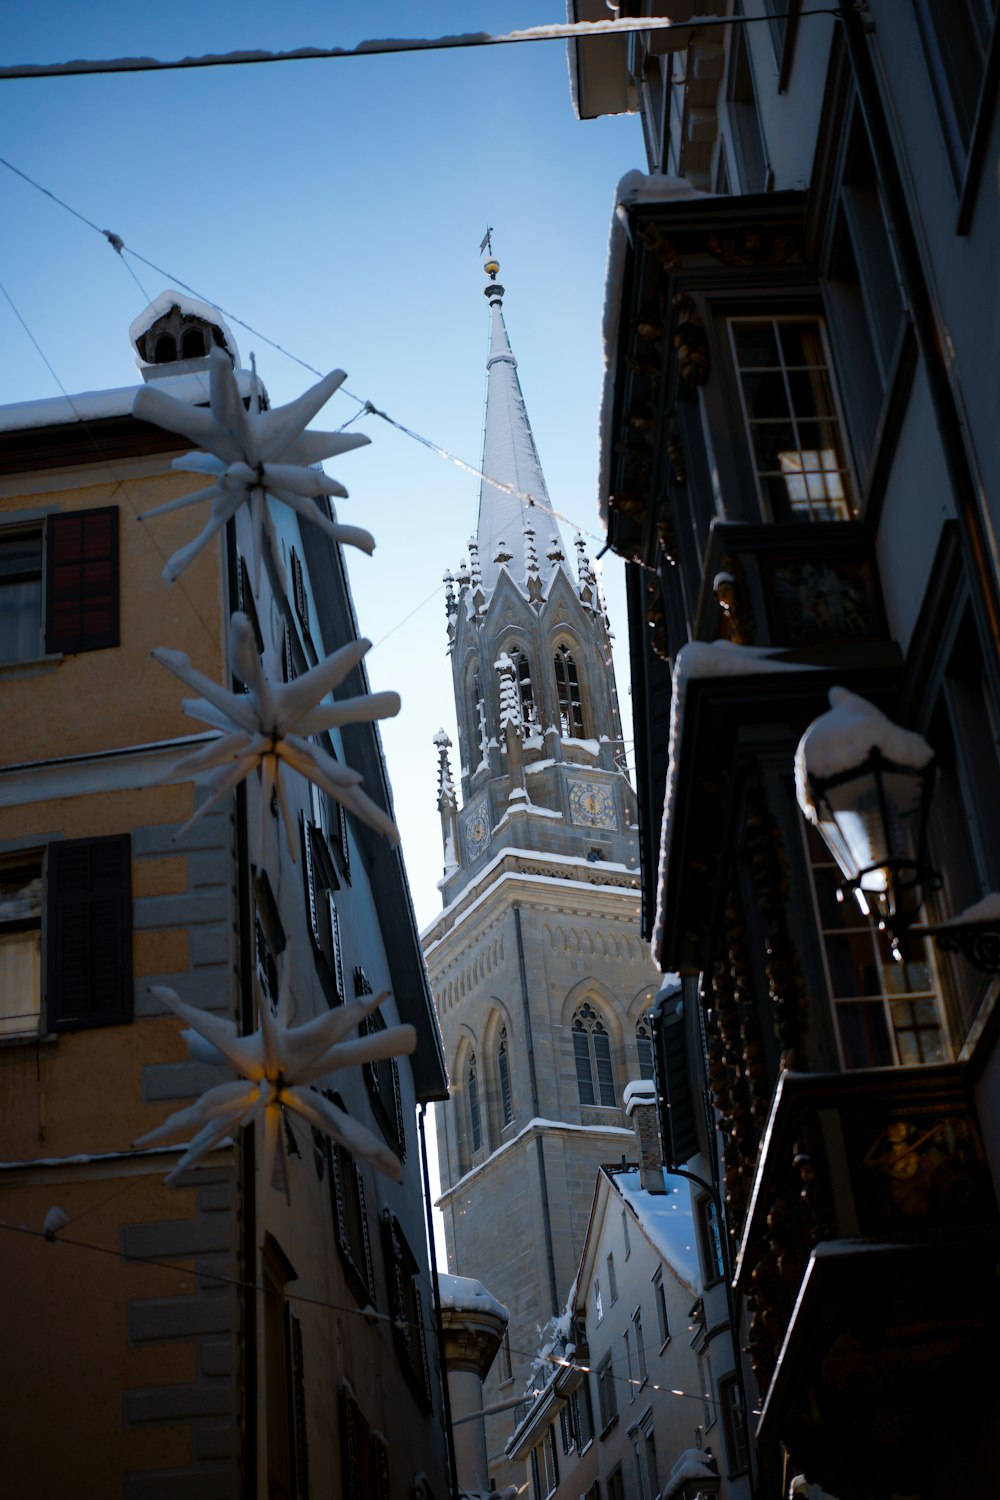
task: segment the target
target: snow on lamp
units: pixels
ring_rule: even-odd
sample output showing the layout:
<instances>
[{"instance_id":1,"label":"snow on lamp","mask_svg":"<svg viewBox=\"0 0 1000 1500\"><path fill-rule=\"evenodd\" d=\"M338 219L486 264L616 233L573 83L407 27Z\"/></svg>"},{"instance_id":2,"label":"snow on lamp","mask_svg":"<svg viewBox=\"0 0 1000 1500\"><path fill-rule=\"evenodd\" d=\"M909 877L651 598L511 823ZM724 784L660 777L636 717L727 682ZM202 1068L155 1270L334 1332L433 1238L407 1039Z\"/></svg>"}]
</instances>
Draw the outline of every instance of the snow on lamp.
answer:
<instances>
[{"instance_id":1,"label":"snow on lamp","mask_svg":"<svg viewBox=\"0 0 1000 1500\"><path fill-rule=\"evenodd\" d=\"M213 348L209 362L210 408L192 406L148 384L138 391L132 408L135 417L180 434L205 449L173 460L172 468L211 476L211 486L146 511L143 519L210 500L212 514L201 533L169 559L162 575L171 584L244 504L249 507L252 524L254 593L259 593L263 537L267 538L270 553L283 588L287 587L276 530L267 505L268 497L280 501L342 543L355 546L371 554L375 539L363 528L342 525L324 515L316 503L320 495L346 497L346 489L313 465L368 443L366 435L304 430L343 382L346 374L338 370L330 373L293 402L272 410L262 410L256 371L252 373L249 409L245 409L228 355L221 348Z\"/></svg>"},{"instance_id":2,"label":"snow on lamp","mask_svg":"<svg viewBox=\"0 0 1000 1500\"><path fill-rule=\"evenodd\" d=\"M830 690L830 710L810 724L799 744L794 762L799 807L817 829L844 876L844 886L852 891L865 912L873 908L884 927L904 928L914 919L923 888L935 887L940 880L926 864L926 829L935 769L934 752L922 737L893 723L875 705L839 686Z\"/></svg>"}]
</instances>

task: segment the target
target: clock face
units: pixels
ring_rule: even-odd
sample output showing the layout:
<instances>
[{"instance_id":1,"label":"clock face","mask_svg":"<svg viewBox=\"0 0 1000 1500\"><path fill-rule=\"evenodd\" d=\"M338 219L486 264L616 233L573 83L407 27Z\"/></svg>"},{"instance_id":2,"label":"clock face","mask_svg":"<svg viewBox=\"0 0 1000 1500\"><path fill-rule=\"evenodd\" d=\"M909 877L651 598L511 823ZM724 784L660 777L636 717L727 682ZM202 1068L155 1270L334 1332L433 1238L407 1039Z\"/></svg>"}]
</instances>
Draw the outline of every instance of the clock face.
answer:
<instances>
[{"instance_id":1,"label":"clock face","mask_svg":"<svg viewBox=\"0 0 1000 1500\"><path fill-rule=\"evenodd\" d=\"M613 796L610 787L597 783L574 780L569 785L570 816L573 823L598 828L613 829L617 826L616 821Z\"/></svg>"},{"instance_id":2,"label":"clock face","mask_svg":"<svg viewBox=\"0 0 1000 1500\"><path fill-rule=\"evenodd\" d=\"M490 831L488 817L483 809L476 809L465 821L465 838L467 855L470 860L475 859L486 845Z\"/></svg>"}]
</instances>

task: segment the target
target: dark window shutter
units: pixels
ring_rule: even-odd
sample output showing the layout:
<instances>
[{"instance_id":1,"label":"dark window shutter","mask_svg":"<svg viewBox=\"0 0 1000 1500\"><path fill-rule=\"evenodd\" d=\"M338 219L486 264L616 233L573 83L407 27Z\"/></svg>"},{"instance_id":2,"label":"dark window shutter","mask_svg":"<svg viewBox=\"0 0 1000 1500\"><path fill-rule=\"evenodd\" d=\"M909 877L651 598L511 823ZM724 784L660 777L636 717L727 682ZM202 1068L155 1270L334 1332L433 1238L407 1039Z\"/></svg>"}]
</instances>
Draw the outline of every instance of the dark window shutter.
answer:
<instances>
[{"instance_id":1,"label":"dark window shutter","mask_svg":"<svg viewBox=\"0 0 1000 1500\"><path fill-rule=\"evenodd\" d=\"M117 646L119 642L119 596L118 507L105 508L50 516L47 522L46 547L46 651L71 653Z\"/></svg>"},{"instance_id":2,"label":"dark window shutter","mask_svg":"<svg viewBox=\"0 0 1000 1500\"><path fill-rule=\"evenodd\" d=\"M659 1112L661 1117L661 1142L668 1171L687 1162L699 1149L694 1103L687 1052L681 993L679 988L675 996L667 997L652 1015L657 1091L663 1102Z\"/></svg>"},{"instance_id":3,"label":"dark window shutter","mask_svg":"<svg viewBox=\"0 0 1000 1500\"><path fill-rule=\"evenodd\" d=\"M51 1031L65 1031L131 1021L133 1013L131 877L130 837L123 835L87 841L55 841L49 846L47 893L48 958L47 1023Z\"/></svg>"}]
</instances>

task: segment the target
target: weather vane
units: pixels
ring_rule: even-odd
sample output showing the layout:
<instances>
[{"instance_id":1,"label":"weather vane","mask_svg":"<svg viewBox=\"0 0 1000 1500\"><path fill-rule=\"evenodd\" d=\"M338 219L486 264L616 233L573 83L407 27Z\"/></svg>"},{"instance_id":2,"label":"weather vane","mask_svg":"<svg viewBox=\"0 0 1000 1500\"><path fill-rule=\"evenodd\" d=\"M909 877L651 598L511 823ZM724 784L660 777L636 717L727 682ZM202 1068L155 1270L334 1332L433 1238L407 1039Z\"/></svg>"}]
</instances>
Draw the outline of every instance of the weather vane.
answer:
<instances>
[{"instance_id":1,"label":"weather vane","mask_svg":"<svg viewBox=\"0 0 1000 1500\"><path fill-rule=\"evenodd\" d=\"M481 242L479 249L481 255L485 249L492 257L492 242L491 238L493 231L492 226L488 226L485 234Z\"/></svg>"}]
</instances>

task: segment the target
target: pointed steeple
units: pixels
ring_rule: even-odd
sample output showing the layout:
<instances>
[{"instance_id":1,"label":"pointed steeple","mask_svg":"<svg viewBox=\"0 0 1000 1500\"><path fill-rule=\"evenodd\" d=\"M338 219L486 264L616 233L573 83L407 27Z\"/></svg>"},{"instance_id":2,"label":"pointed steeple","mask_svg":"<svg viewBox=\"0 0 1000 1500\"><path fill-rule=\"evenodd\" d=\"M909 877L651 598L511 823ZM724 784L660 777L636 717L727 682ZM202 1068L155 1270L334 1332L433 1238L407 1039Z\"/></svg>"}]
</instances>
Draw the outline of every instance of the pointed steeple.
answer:
<instances>
[{"instance_id":1,"label":"pointed steeple","mask_svg":"<svg viewBox=\"0 0 1000 1500\"><path fill-rule=\"evenodd\" d=\"M488 380L482 472L519 492L515 494L482 480L477 531L484 589L490 593L497 582L501 564L497 554L512 554L503 564L522 588L526 582L527 565L520 542L526 523L539 516L545 517L546 530L558 531L558 524L547 514L550 503L503 316L504 287L498 282L499 263L491 257L484 267L491 280L483 290L491 309L492 330L487 369ZM545 509L537 512L522 496L528 496ZM543 565L546 579L552 567Z\"/></svg>"}]
</instances>

